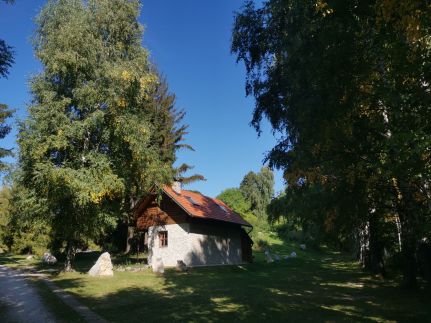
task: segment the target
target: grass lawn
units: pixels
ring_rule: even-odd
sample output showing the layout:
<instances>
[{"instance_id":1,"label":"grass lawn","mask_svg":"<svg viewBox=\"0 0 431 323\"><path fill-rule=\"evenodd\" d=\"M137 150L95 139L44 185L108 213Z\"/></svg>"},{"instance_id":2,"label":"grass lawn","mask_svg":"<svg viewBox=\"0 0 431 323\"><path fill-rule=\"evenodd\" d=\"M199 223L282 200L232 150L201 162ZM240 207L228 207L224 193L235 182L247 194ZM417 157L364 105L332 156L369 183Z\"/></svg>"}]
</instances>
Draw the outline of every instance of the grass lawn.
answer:
<instances>
[{"instance_id":1,"label":"grass lawn","mask_svg":"<svg viewBox=\"0 0 431 323\"><path fill-rule=\"evenodd\" d=\"M275 321L379 321L414 321L425 322L431 320L431 292L423 289L412 291L403 290L397 287L397 279L385 280L371 277L359 270L356 263L345 255L328 251L319 252L298 250L294 245L282 243L274 238L272 250L283 255L295 250L299 256L295 259L267 264L262 253L255 253L256 259L255 263L245 266L216 267L193 269L188 274L169 270L163 275L153 274L150 270L138 272L116 272L113 278L92 278L85 274L93 262L89 258L77 262L78 272L52 276L55 283L78 298L89 307L109 321L122 322L161 321Z\"/></svg>"}]
</instances>

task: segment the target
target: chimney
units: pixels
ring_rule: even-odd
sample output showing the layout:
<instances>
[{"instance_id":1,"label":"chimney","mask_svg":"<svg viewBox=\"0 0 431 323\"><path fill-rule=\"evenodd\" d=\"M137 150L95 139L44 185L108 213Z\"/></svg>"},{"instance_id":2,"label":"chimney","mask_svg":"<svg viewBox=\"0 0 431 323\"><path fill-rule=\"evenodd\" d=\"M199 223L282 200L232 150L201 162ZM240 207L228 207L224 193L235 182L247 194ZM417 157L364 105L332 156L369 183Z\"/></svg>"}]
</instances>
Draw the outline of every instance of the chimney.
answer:
<instances>
[{"instance_id":1,"label":"chimney","mask_svg":"<svg viewBox=\"0 0 431 323\"><path fill-rule=\"evenodd\" d=\"M177 181L174 181L172 185L172 190L179 195L181 194L182 187L181 182Z\"/></svg>"}]
</instances>

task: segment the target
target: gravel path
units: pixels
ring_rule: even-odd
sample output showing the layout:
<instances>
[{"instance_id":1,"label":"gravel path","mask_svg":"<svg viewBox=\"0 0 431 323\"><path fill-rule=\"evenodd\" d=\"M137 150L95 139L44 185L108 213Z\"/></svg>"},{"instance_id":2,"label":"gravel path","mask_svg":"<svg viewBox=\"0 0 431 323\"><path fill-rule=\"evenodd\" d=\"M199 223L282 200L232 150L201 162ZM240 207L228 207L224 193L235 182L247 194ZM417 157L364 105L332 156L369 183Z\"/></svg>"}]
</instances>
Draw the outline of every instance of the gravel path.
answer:
<instances>
[{"instance_id":1,"label":"gravel path","mask_svg":"<svg viewBox=\"0 0 431 323\"><path fill-rule=\"evenodd\" d=\"M27 282L23 273L19 271L16 271L0 265L0 304L7 309L1 312L3 316L5 312L6 317L1 317L0 322L26 322L24 323L56 322L54 317L46 308L42 302L40 297L34 287Z\"/></svg>"}]
</instances>

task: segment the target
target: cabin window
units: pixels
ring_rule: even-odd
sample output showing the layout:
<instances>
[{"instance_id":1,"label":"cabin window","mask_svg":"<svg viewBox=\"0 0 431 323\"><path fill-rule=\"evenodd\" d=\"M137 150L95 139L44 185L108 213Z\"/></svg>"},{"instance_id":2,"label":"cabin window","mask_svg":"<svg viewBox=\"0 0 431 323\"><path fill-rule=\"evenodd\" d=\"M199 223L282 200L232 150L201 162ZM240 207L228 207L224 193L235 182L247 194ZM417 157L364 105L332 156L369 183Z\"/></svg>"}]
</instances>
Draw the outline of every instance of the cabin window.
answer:
<instances>
[{"instance_id":1,"label":"cabin window","mask_svg":"<svg viewBox=\"0 0 431 323\"><path fill-rule=\"evenodd\" d=\"M166 231L161 231L158 233L159 237L159 247L167 247L168 245L168 232Z\"/></svg>"}]
</instances>

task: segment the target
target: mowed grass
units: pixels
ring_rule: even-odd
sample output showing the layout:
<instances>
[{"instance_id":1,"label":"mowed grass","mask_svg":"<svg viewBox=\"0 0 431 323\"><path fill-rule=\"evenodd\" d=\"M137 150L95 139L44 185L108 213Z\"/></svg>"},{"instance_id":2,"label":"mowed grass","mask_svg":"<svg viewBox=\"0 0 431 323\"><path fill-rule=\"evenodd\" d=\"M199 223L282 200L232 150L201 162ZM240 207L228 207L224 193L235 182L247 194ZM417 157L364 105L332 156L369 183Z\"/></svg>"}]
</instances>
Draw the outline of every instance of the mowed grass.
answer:
<instances>
[{"instance_id":1,"label":"mowed grass","mask_svg":"<svg viewBox=\"0 0 431 323\"><path fill-rule=\"evenodd\" d=\"M267 264L261 252L255 252L255 262L249 265L220 267L196 268L187 273L168 270L162 275L153 274L150 270L138 272L115 272L114 277L97 278L89 277L86 273L92 263L85 254L85 259L78 260L77 265L78 272L57 275L52 277L57 285L75 296L83 303L108 320L115 322L128 322L193 321L197 322L246 321L252 322L271 321L350 322L354 321L399 322L426 322L431 320L431 293L424 289L409 291L399 288L397 279L385 280L365 274L349 256L328 251L319 252L298 250L297 245L287 244L273 238L271 250L281 256L296 251L298 258Z\"/></svg>"}]
</instances>

